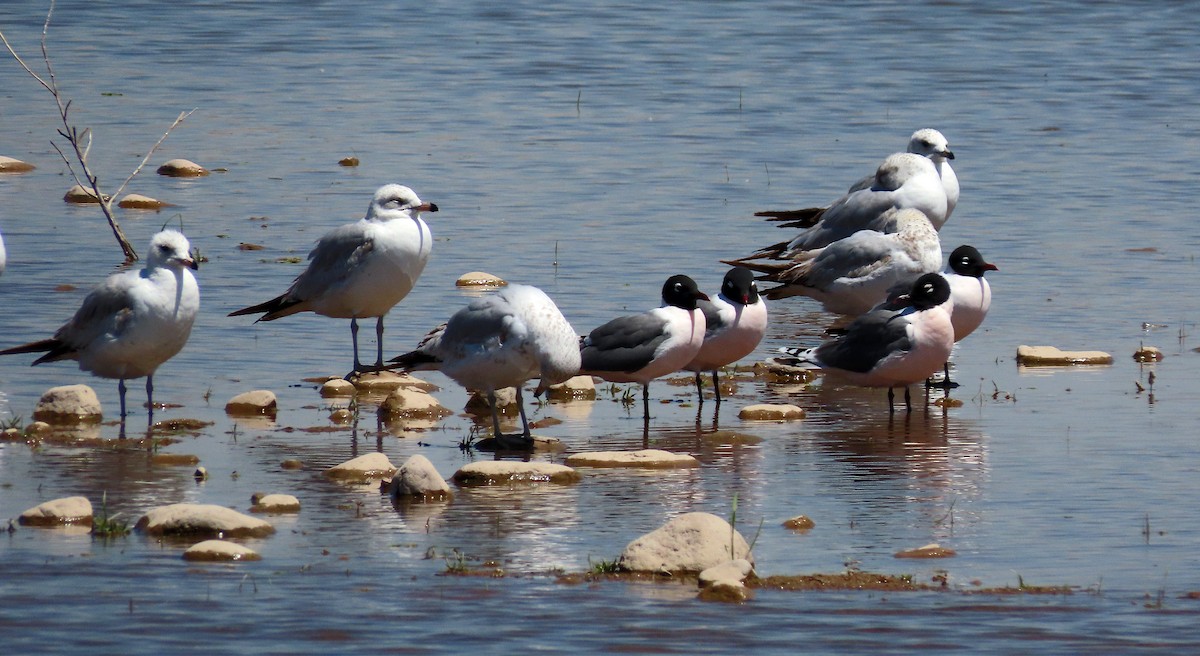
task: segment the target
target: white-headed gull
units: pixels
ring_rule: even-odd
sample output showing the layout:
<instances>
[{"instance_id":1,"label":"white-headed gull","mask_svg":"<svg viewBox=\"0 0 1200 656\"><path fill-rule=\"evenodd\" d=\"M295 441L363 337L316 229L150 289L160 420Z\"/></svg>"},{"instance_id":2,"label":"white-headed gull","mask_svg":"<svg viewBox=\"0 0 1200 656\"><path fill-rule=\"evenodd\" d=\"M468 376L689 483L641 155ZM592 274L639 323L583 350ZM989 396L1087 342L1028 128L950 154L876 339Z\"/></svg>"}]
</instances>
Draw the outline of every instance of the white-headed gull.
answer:
<instances>
[{"instance_id":1,"label":"white-headed gull","mask_svg":"<svg viewBox=\"0 0 1200 656\"><path fill-rule=\"evenodd\" d=\"M946 219L952 213L958 201L960 189L957 177L949 162L955 158L944 135L936 129L926 128L915 131L911 136L907 148L907 152L927 157L934 163L937 170L947 197ZM805 228L814 226L828 207L814 207L797 210L764 211L755 213L755 216L768 217L772 221L784 222L779 226L784 228L801 227ZM859 190L868 188L874 184L874 174L863 178L849 188L848 194Z\"/></svg>"},{"instance_id":2,"label":"white-headed gull","mask_svg":"<svg viewBox=\"0 0 1200 656\"><path fill-rule=\"evenodd\" d=\"M0 274L4 274L3 273L6 267L6 251L2 234L0 234Z\"/></svg>"},{"instance_id":3,"label":"white-headed gull","mask_svg":"<svg viewBox=\"0 0 1200 656\"><path fill-rule=\"evenodd\" d=\"M865 313L888 297L890 289L898 285L906 289L922 274L938 272L941 267L942 252L938 233L924 214L917 209L889 209L877 222L882 230L862 230L822 248L796 254L790 261L748 264L764 274L763 279L779 285L764 291L766 298L775 299L798 295L807 296L821 302L827 311L854 316Z\"/></svg>"},{"instance_id":4,"label":"white-headed gull","mask_svg":"<svg viewBox=\"0 0 1200 656\"><path fill-rule=\"evenodd\" d=\"M71 359L78 361L80 369L101 377L118 379L122 422L126 415L125 380L145 377L149 416L153 417L153 376L157 368L180 351L188 340L200 302L198 284L191 271L198 267L190 252L190 244L183 234L173 230L165 230L152 237L144 268L113 274L86 296L73 317L55 332L53 337L0 351L0 355L45 352L31 364Z\"/></svg>"},{"instance_id":5,"label":"white-headed gull","mask_svg":"<svg viewBox=\"0 0 1200 656\"><path fill-rule=\"evenodd\" d=\"M397 368L409 371L438 370L468 389L486 393L491 406L494 440L481 442L480 448L492 450L530 450L533 444L522 398L522 384L533 378L541 378L534 395L539 395L550 386L564 381L578 373L581 361L578 335L550 298L540 288L524 285L510 285L495 293L475 299L454 314L447 323L430 332L416 350L391 359ZM495 390L514 386L523 429L520 435L502 435L496 405Z\"/></svg>"},{"instance_id":6,"label":"white-headed gull","mask_svg":"<svg viewBox=\"0 0 1200 656\"><path fill-rule=\"evenodd\" d=\"M702 405L701 373L707 371L712 372L715 401L720 404L719 368L737 361L753 352L764 336L768 321L768 314L765 300L759 294L753 272L743 267L734 267L725 274L719 295L707 301L701 300L698 305L705 317L706 327L704 339L699 352L684 369L695 372L698 402Z\"/></svg>"},{"instance_id":7,"label":"white-headed gull","mask_svg":"<svg viewBox=\"0 0 1200 656\"><path fill-rule=\"evenodd\" d=\"M581 373L598 376L612 382L637 382L643 386L644 424L649 424L648 384L653 379L679 371L694 359L702 345L706 328L705 316L696 303L708 299L689 276L675 275L667 279L662 290L662 306L641 314L618 317L594 329L580 341L582 361Z\"/></svg>"},{"instance_id":8,"label":"white-headed gull","mask_svg":"<svg viewBox=\"0 0 1200 656\"><path fill-rule=\"evenodd\" d=\"M776 358L778 362L799 366L811 365L838 376L853 384L868 387L888 387L889 408L893 408L894 386L904 386L906 406L911 410L908 385L925 380L943 366L950 354L954 343L954 332L949 313L950 285L940 273L927 273L918 278L907 295L892 300L891 308L880 306L855 319L841 336L810 349L783 349L791 358Z\"/></svg>"}]
</instances>

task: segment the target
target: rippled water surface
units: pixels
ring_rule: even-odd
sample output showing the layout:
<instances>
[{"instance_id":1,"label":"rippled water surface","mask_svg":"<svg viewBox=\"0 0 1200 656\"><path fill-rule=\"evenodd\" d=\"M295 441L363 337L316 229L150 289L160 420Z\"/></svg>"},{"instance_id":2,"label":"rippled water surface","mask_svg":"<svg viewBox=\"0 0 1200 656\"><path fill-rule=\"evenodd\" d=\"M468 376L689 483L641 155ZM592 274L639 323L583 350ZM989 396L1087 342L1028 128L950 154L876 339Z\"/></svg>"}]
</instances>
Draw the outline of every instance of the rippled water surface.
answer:
<instances>
[{"instance_id":1,"label":"rippled water surface","mask_svg":"<svg viewBox=\"0 0 1200 656\"><path fill-rule=\"evenodd\" d=\"M249 543L264 560L235 566L185 564L179 545L136 535L114 541L22 527L0 539L0 636L6 652L186 653L410 653L510 649L679 653L880 651L1185 653L1200 646L1200 536L1194 500L1198 483L1195 263L1200 58L1192 8L1085 3L1008 10L946 1L895 6L791 3L329 3L325 2L59 2L47 42L75 122L94 131L91 163L112 191L180 112L195 109L128 189L175 204L159 214L121 210L117 216L139 250L164 223L181 224L202 254L202 312L187 348L158 371L155 398L174 405L157 416L214 422L163 451L198 455L211 477L197 484L189 467L163 467L135 448L0 443L0 519L52 498L81 494L132 520L155 505L192 500L246 509L254 491L294 493L304 506L297 517L272 517L276 535ZM457 449L472 421L458 414L423 432L380 423L368 402L353 425L337 426L309 378L346 372L351 358L346 322L307 315L259 325L227 312L278 295L301 269L280 259L303 256L323 231L362 216L375 187L397 180L436 204L434 254L415 291L387 317L386 352L404 351L468 299L452 281L475 269L545 288L580 332L617 315L651 307L666 276L685 272L715 291L730 258L789 234L751 217L755 210L825 204L927 125L948 134L963 192L942 244L972 243L997 265L993 314L956 352L959 406L887 417L883 392L826 385L786 386L745 379L717 415L686 386L655 382L652 429L643 437L639 413L603 390L598 401L540 405L534 415L564 422L542 430L575 451L653 446L694 454L704 466L665 474L591 469L577 486L458 491L453 503L394 507L387 497L327 482L321 469L375 450L397 463L421 452L446 476L478 456ZM37 164L32 173L0 176L0 224L10 256L0 284L0 337L5 347L49 335L121 258L96 208L62 203L72 178L50 144L58 127L51 98L11 60L0 58L0 153ZM761 592L740 606L699 602L689 586L618 583L561 585L552 571L581 572L678 513L700 510L728 517L736 497L738 526L753 544L760 575L864 570L948 580L955 593ZM46 387L86 381L115 415L117 387L64 363L28 368L28 355L0 360L0 420L27 416ZM832 318L798 297L773 304L770 335L750 362L783 345L815 344ZM1013 362L1019 343L1110 351L1111 367L1026 370ZM46 4L20 1L0 4L0 29L34 67ZM281 409L275 423L248 426L223 414L229 397L257 387L276 391ZM809 416L788 425L741 422L736 410L758 401L797 403ZM220 172L195 180L160 178L152 169L173 156L190 158ZM471 564L500 563L506 578L444 576L455 550ZM959 555L934 562L894 559L894 552L937 541ZM968 594L1018 584L1070 586L1070 596ZM1143 343L1164 349L1164 362L1141 367L1130 356ZM443 405L462 409L467 395L436 374ZM779 525L801 513L818 526L801 535ZM93 435L115 443L117 426L105 423Z\"/></svg>"}]
</instances>

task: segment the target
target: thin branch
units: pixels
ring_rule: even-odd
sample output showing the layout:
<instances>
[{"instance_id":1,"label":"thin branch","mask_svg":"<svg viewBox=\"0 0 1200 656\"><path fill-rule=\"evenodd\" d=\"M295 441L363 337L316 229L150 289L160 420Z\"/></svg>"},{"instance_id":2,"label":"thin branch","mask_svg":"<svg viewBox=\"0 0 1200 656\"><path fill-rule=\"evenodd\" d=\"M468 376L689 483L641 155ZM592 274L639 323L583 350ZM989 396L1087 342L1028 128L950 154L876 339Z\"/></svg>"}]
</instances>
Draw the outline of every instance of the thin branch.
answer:
<instances>
[{"instance_id":1,"label":"thin branch","mask_svg":"<svg viewBox=\"0 0 1200 656\"><path fill-rule=\"evenodd\" d=\"M118 188L116 192L112 195L114 199L121 195L124 189L143 168L152 156L173 130L199 108L195 108L186 112L181 112L154 145L151 147L142 160L134 170Z\"/></svg>"}]
</instances>

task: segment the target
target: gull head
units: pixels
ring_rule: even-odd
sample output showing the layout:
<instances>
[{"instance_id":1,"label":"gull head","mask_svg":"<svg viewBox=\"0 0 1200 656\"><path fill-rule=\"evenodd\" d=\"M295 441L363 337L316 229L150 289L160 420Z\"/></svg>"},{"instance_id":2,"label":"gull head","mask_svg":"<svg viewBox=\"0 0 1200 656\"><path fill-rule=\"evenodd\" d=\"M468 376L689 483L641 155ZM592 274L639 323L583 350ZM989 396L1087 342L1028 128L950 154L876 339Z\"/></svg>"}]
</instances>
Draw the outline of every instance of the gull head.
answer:
<instances>
[{"instance_id":1,"label":"gull head","mask_svg":"<svg viewBox=\"0 0 1200 656\"><path fill-rule=\"evenodd\" d=\"M154 235L150 243L150 250L147 256L147 267L160 266L179 269L185 268L198 269L197 259L192 256L190 244L186 237L180 232L173 230L164 230Z\"/></svg>"},{"instance_id":2,"label":"gull head","mask_svg":"<svg viewBox=\"0 0 1200 656\"><path fill-rule=\"evenodd\" d=\"M908 147L908 152L920 155L932 159L955 159L954 153L949 149L948 141L944 135L937 130L928 128L918 130L912 134Z\"/></svg>"},{"instance_id":3,"label":"gull head","mask_svg":"<svg viewBox=\"0 0 1200 656\"><path fill-rule=\"evenodd\" d=\"M416 218L422 211L437 212L439 208L435 203L424 203L411 188L398 184L388 184L381 187L376 191L367 215L368 219L374 218L382 220L390 220L403 217Z\"/></svg>"},{"instance_id":4,"label":"gull head","mask_svg":"<svg viewBox=\"0 0 1200 656\"><path fill-rule=\"evenodd\" d=\"M696 309L698 300L709 300L708 296L699 291L698 287L693 279L685 275L673 275L665 282L662 291L662 298L664 306L674 306L690 311Z\"/></svg>"}]
</instances>

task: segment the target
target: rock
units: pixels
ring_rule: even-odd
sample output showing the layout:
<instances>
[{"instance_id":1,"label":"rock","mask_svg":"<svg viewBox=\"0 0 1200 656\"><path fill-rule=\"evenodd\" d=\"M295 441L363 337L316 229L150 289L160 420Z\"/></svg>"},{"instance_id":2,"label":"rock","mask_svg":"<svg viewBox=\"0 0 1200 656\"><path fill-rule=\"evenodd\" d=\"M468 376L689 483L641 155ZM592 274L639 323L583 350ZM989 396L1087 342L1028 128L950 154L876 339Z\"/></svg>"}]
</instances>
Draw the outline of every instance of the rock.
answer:
<instances>
[{"instance_id":1,"label":"rock","mask_svg":"<svg viewBox=\"0 0 1200 656\"><path fill-rule=\"evenodd\" d=\"M456 286L461 287L502 287L508 284L506 281L492 274L478 271L474 271L462 275L456 281Z\"/></svg>"},{"instance_id":2,"label":"rock","mask_svg":"<svg viewBox=\"0 0 1200 656\"><path fill-rule=\"evenodd\" d=\"M956 552L952 549L942 547L936 543L932 543L918 548L898 552L893 556L896 558L944 558L956 556Z\"/></svg>"},{"instance_id":3,"label":"rock","mask_svg":"<svg viewBox=\"0 0 1200 656\"><path fill-rule=\"evenodd\" d=\"M332 422L340 424L348 424L354 419L354 413L347 408L336 408L331 411L329 417Z\"/></svg>"},{"instance_id":4,"label":"rock","mask_svg":"<svg viewBox=\"0 0 1200 656\"><path fill-rule=\"evenodd\" d=\"M224 540L213 539L203 541L193 545L183 552L182 558L189 561L210 562L249 561L256 561L261 560L261 556L250 548Z\"/></svg>"},{"instance_id":5,"label":"rock","mask_svg":"<svg viewBox=\"0 0 1200 656\"><path fill-rule=\"evenodd\" d=\"M172 159L161 165L157 170L157 174L172 177L197 177L206 176L210 174L208 170L196 163L186 159Z\"/></svg>"},{"instance_id":6,"label":"rock","mask_svg":"<svg viewBox=\"0 0 1200 656\"><path fill-rule=\"evenodd\" d=\"M589 375L580 375L571 378L566 381L549 387L546 392L547 398L555 400L594 400L596 396L596 390L593 377Z\"/></svg>"},{"instance_id":7,"label":"rock","mask_svg":"<svg viewBox=\"0 0 1200 656\"><path fill-rule=\"evenodd\" d=\"M699 461L693 456L686 454L679 454L657 449L644 449L631 451L584 452L571 455L566 460L567 465L573 467L587 466L594 467L626 467L671 468L692 467L699 466Z\"/></svg>"},{"instance_id":8,"label":"rock","mask_svg":"<svg viewBox=\"0 0 1200 656\"><path fill-rule=\"evenodd\" d=\"M359 166L360 162L359 158L355 156L349 156L343 158L338 161L339 166L348 167L354 167Z\"/></svg>"},{"instance_id":9,"label":"rock","mask_svg":"<svg viewBox=\"0 0 1200 656\"><path fill-rule=\"evenodd\" d=\"M357 390L354 384L344 379L339 378L327 381L323 383L320 389L320 395L325 398L334 397L343 397L354 396Z\"/></svg>"},{"instance_id":10,"label":"rock","mask_svg":"<svg viewBox=\"0 0 1200 656\"><path fill-rule=\"evenodd\" d=\"M800 531L808 531L815 527L815 521L804 515L798 515L783 522L783 527L793 530Z\"/></svg>"},{"instance_id":11,"label":"rock","mask_svg":"<svg viewBox=\"0 0 1200 656\"><path fill-rule=\"evenodd\" d=\"M139 519L135 528L151 535L200 535L218 537L264 537L275 532L274 526L262 520L246 515L225 507L211 504L180 503L155 508Z\"/></svg>"},{"instance_id":12,"label":"rock","mask_svg":"<svg viewBox=\"0 0 1200 656\"><path fill-rule=\"evenodd\" d=\"M190 466L195 465L200 462L200 458L193 454L161 453L155 453L150 456L150 463L155 465L166 466Z\"/></svg>"},{"instance_id":13,"label":"rock","mask_svg":"<svg viewBox=\"0 0 1200 656\"><path fill-rule=\"evenodd\" d=\"M66 193L63 198L64 202L79 204L89 204L94 203L98 205L99 201L94 191L90 189L86 189L80 185L76 184L71 187ZM106 195L105 200L109 199Z\"/></svg>"},{"instance_id":14,"label":"rock","mask_svg":"<svg viewBox=\"0 0 1200 656\"><path fill-rule=\"evenodd\" d=\"M21 173L30 171L36 168L34 165L17 159L5 156L0 156L0 173Z\"/></svg>"},{"instance_id":15,"label":"rock","mask_svg":"<svg viewBox=\"0 0 1200 656\"><path fill-rule=\"evenodd\" d=\"M721 581L708 586L701 588L698 598L703 601L709 601L731 603L740 603L746 601L750 595L744 584Z\"/></svg>"},{"instance_id":16,"label":"rock","mask_svg":"<svg viewBox=\"0 0 1200 656\"><path fill-rule=\"evenodd\" d=\"M441 418L454 413L443 406L429 393L418 389L402 387L392 391L379 406L379 411L395 417L416 418Z\"/></svg>"},{"instance_id":17,"label":"rock","mask_svg":"<svg viewBox=\"0 0 1200 656\"><path fill-rule=\"evenodd\" d=\"M1161 350L1156 347L1142 345L1133 355L1133 360L1140 362L1158 362L1163 360L1165 356Z\"/></svg>"},{"instance_id":18,"label":"rock","mask_svg":"<svg viewBox=\"0 0 1200 656\"><path fill-rule=\"evenodd\" d=\"M45 502L23 512L19 517L19 524L45 527L50 526L58 526L68 524L91 525L93 521L93 512L91 502L84 496L75 496L56 499Z\"/></svg>"},{"instance_id":19,"label":"rock","mask_svg":"<svg viewBox=\"0 0 1200 656\"><path fill-rule=\"evenodd\" d=\"M1020 345L1017 350L1017 364L1028 366L1059 366L1068 365L1113 364L1113 358L1110 354L1100 351L1064 351L1052 346L1034 346Z\"/></svg>"},{"instance_id":20,"label":"rock","mask_svg":"<svg viewBox=\"0 0 1200 656\"><path fill-rule=\"evenodd\" d=\"M682 572L700 572L733 559L745 559L753 566L753 559L746 540L723 519L710 513L692 512L674 518L661 527L631 542L620 556L618 566L622 569L632 571L677 573ZM734 553L730 555L731 537Z\"/></svg>"},{"instance_id":21,"label":"rock","mask_svg":"<svg viewBox=\"0 0 1200 656\"><path fill-rule=\"evenodd\" d=\"M78 384L51 388L44 393L39 400L33 414L35 419L49 423L66 424L88 422L99 422L102 418L102 411L100 403L93 389L86 385Z\"/></svg>"},{"instance_id":22,"label":"rock","mask_svg":"<svg viewBox=\"0 0 1200 656\"><path fill-rule=\"evenodd\" d=\"M494 391L499 414L514 415L518 413L515 388L510 387ZM467 412L486 415L490 422L490 406L485 394L473 390L465 406Z\"/></svg>"},{"instance_id":23,"label":"rock","mask_svg":"<svg viewBox=\"0 0 1200 656\"><path fill-rule=\"evenodd\" d=\"M487 461L478 461L466 464L454 474L453 479L458 486L488 486L493 485L550 483L561 484L571 484L581 480L581 476L573 469L567 466L543 462Z\"/></svg>"},{"instance_id":24,"label":"rock","mask_svg":"<svg viewBox=\"0 0 1200 656\"><path fill-rule=\"evenodd\" d=\"M753 571L753 566L748 560L742 559L728 561L703 570L699 575L699 587L705 587L722 583L737 586L743 586L745 580Z\"/></svg>"},{"instance_id":25,"label":"rock","mask_svg":"<svg viewBox=\"0 0 1200 656\"><path fill-rule=\"evenodd\" d=\"M450 487L431 462L423 455L415 454L406 461L391 479L388 492L394 497L403 496L412 496L435 500L448 498L451 494Z\"/></svg>"},{"instance_id":26,"label":"rock","mask_svg":"<svg viewBox=\"0 0 1200 656\"><path fill-rule=\"evenodd\" d=\"M53 429L51 425L43 421L33 421L25 427L25 434L29 436L39 435L51 432Z\"/></svg>"},{"instance_id":27,"label":"rock","mask_svg":"<svg viewBox=\"0 0 1200 656\"><path fill-rule=\"evenodd\" d=\"M298 513L301 508L299 500L295 496L284 494L268 494L264 495L255 495L252 499L253 504L249 511L253 513L273 513L277 514L292 513Z\"/></svg>"},{"instance_id":28,"label":"rock","mask_svg":"<svg viewBox=\"0 0 1200 656\"><path fill-rule=\"evenodd\" d=\"M303 462L297 459L284 459L280 464L280 468L287 470L297 470L303 468Z\"/></svg>"},{"instance_id":29,"label":"rock","mask_svg":"<svg viewBox=\"0 0 1200 656\"><path fill-rule=\"evenodd\" d=\"M125 209L134 209L157 210L167 207L173 206L168 203L149 197L137 194L128 194L118 202L118 206Z\"/></svg>"},{"instance_id":30,"label":"rock","mask_svg":"<svg viewBox=\"0 0 1200 656\"><path fill-rule=\"evenodd\" d=\"M804 410L795 405L787 404L757 404L743 407L739 412L739 418L746 421L783 421L800 419L805 416Z\"/></svg>"},{"instance_id":31,"label":"rock","mask_svg":"<svg viewBox=\"0 0 1200 656\"><path fill-rule=\"evenodd\" d=\"M390 371L364 373L354 377L350 381L358 390L371 392L380 391L389 391L401 388L407 388L430 392L439 390L438 386L427 382L409 374Z\"/></svg>"},{"instance_id":32,"label":"rock","mask_svg":"<svg viewBox=\"0 0 1200 656\"><path fill-rule=\"evenodd\" d=\"M225 406L226 413L232 415L252 415L275 414L277 410L277 400L275 394L266 390L256 390L235 395Z\"/></svg>"},{"instance_id":33,"label":"rock","mask_svg":"<svg viewBox=\"0 0 1200 656\"><path fill-rule=\"evenodd\" d=\"M325 476L338 480L357 482L368 482L391 477L397 470L384 453L374 452L353 459L334 466L325 471Z\"/></svg>"}]
</instances>

